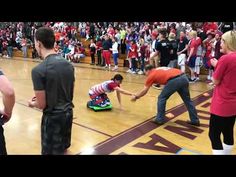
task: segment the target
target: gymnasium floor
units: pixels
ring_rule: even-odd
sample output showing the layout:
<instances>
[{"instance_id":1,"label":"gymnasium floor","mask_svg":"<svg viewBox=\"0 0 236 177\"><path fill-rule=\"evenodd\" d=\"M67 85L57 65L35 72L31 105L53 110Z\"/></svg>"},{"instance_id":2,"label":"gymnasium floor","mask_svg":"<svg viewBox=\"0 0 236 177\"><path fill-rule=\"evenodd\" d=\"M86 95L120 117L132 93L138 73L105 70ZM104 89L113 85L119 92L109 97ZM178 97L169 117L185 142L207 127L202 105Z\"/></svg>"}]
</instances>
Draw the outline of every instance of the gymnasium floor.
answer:
<instances>
[{"instance_id":1,"label":"gymnasium floor","mask_svg":"<svg viewBox=\"0 0 236 177\"><path fill-rule=\"evenodd\" d=\"M167 102L167 113L175 114L173 118L169 118L166 124L159 126L151 122L151 121L156 114L157 98L161 90L151 88L148 94L135 102L131 102L129 96L122 95L122 103L125 110L120 110L115 92L108 94L113 106L112 111L100 112L95 112L87 108L86 104L89 98L88 93L89 88L95 84L111 79L116 72L108 71L95 66L91 66L87 64L76 64L75 69L75 74L76 78L74 94L74 117L72 131L72 144L68 151L68 154L129 154L158 155L207 154L211 154L211 150L210 141L208 137L209 113L209 109L212 92L212 88L204 82L206 76L202 76L202 81L190 85L190 92L196 106L201 123L201 127L194 127L185 123L189 119L188 115L181 99L178 94L173 94ZM13 84L16 95L16 102L11 120L5 125L4 125L8 154L40 154L41 150L40 139L40 130L42 111L27 107L27 100L31 99L34 94L31 78L31 69L39 63L36 61L13 58L15 59L0 59L0 67ZM127 90L134 92L140 91L144 87L145 75L134 75L125 72L125 68L119 68L119 73L123 74L124 80L121 87ZM236 154L236 147L232 153ZM209 96L203 94L208 92ZM0 103L1 108L3 103Z\"/></svg>"}]
</instances>

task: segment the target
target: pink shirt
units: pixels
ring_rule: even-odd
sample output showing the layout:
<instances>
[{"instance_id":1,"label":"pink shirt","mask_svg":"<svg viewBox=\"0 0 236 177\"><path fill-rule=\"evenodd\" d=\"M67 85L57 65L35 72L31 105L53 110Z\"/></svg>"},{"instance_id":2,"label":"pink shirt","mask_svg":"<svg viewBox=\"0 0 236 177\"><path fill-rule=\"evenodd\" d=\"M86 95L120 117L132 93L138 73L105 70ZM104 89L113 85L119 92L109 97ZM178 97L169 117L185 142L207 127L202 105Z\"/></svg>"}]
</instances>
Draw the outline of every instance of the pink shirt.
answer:
<instances>
[{"instance_id":1,"label":"pink shirt","mask_svg":"<svg viewBox=\"0 0 236 177\"><path fill-rule=\"evenodd\" d=\"M211 103L210 112L213 114L224 117L228 117L236 115L236 52L228 54L222 56L219 60L215 69L215 71L213 75L213 78L220 81L220 83L219 84L215 86Z\"/></svg>"}]
</instances>

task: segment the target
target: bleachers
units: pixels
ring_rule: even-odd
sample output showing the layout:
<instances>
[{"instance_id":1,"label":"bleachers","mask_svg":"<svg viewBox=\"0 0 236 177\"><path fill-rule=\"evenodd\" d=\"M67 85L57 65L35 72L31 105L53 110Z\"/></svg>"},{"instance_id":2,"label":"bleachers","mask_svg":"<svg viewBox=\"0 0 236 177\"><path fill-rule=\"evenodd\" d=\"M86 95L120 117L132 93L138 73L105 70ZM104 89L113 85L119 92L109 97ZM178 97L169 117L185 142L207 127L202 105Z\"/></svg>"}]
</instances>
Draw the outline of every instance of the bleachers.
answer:
<instances>
[{"instance_id":1,"label":"bleachers","mask_svg":"<svg viewBox=\"0 0 236 177\"><path fill-rule=\"evenodd\" d=\"M90 40L87 40L86 42L85 38L80 38L82 37L78 36L78 39L82 42L84 47L85 47L85 53L86 57L81 59L80 60L81 64L82 63L90 64L91 62L91 58L89 52L89 48ZM126 58L126 54L123 54L119 53L118 64L119 67L122 67L127 66L127 61L126 64L124 65ZM17 58L22 57L23 57L23 53L22 51L17 49L13 49L13 56ZM207 75L208 73L208 71L203 67L201 67L201 69L200 74ZM32 48L28 48L28 58L32 58ZM114 61L112 57L111 58L111 63L113 67L114 65ZM188 73L190 72L187 66L186 68L186 73ZM97 63L97 57L95 54L95 63Z\"/></svg>"}]
</instances>

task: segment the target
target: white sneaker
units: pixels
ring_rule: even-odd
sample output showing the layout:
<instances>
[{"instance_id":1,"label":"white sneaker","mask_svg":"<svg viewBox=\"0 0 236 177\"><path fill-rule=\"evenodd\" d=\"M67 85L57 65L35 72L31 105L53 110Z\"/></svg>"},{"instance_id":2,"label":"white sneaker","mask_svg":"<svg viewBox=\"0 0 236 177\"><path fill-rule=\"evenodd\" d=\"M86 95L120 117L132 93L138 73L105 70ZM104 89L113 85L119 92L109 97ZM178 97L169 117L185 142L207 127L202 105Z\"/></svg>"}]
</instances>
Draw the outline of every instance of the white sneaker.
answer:
<instances>
[{"instance_id":1,"label":"white sneaker","mask_svg":"<svg viewBox=\"0 0 236 177\"><path fill-rule=\"evenodd\" d=\"M139 75L143 75L144 73L141 69L138 73Z\"/></svg>"},{"instance_id":2,"label":"white sneaker","mask_svg":"<svg viewBox=\"0 0 236 177\"><path fill-rule=\"evenodd\" d=\"M130 69L125 72L129 73L132 73L132 70Z\"/></svg>"},{"instance_id":3,"label":"white sneaker","mask_svg":"<svg viewBox=\"0 0 236 177\"><path fill-rule=\"evenodd\" d=\"M132 74L136 74L136 72L134 71L132 71Z\"/></svg>"},{"instance_id":4,"label":"white sneaker","mask_svg":"<svg viewBox=\"0 0 236 177\"><path fill-rule=\"evenodd\" d=\"M117 71L118 69L119 68L115 67L111 70L113 71Z\"/></svg>"}]
</instances>

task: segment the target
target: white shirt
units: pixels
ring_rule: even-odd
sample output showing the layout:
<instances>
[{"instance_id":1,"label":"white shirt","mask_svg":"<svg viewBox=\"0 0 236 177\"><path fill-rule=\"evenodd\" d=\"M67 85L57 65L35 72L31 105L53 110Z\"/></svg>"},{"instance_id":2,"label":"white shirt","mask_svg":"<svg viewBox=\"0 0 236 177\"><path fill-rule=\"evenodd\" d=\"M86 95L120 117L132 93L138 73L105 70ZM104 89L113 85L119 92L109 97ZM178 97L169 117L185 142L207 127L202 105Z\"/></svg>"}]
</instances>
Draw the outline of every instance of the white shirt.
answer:
<instances>
[{"instance_id":1,"label":"white shirt","mask_svg":"<svg viewBox=\"0 0 236 177\"><path fill-rule=\"evenodd\" d=\"M118 43L116 42L114 42L112 46L112 50L111 48L113 54L118 53Z\"/></svg>"}]
</instances>

